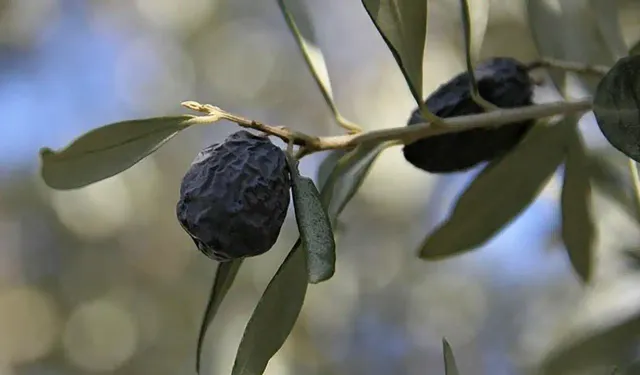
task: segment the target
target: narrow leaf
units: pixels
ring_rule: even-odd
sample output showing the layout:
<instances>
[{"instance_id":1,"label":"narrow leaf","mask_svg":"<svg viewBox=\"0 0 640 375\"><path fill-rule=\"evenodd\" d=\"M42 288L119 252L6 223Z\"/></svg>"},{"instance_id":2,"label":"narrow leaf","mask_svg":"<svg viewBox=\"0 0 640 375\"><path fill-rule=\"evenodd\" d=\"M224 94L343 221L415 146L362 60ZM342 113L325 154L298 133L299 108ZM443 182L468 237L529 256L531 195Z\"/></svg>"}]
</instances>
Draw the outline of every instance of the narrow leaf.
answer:
<instances>
[{"instance_id":1,"label":"narrow leaf","mask_svg":"<svg viewBox=\"0 0 640 375\"><path fill-rule=\"evenodd\" d=\"M363 183L378 157L386 149L396 144L395 142L385 142L377 144L366 144L360 145L340 159L333 170L328 177L326 182L323 186L321 192L321 198L323 205L327 211L332 224L335 225L336 221L346 206L355 195Z\"/></svg>"},{"instance_id":2,"label":"narrow leaf","mask_svg":"<svg viewBox=\"0 0 640 375\"><path fill-rule=\"evenodd\" d=\"M629 55L636 55L640 54L640 40L639 40L630 48L629 53Z\"/></svg>"},{"instance_id":3,"label":"narrow leaf","mask_svg":"<svg viewBox=\"0 0 640 375\"><path fill-rule=\"evenodd\" d=\"M301 237L303 247L307 252L307 263L309 283L317 283L327 280L332 277L335 271L336 256L335 252L336 246L330 220L322 204L319 191L312 180L300 175L297 165L297 161L287 153L287 159L292 178L292 187L294 207L297 223Z\"/></svg>"},{"instance_id":4,"label":"narrow leaf","mask_svg":"<svg viewBox=\"0 0 640 375\"><path fill-rule=\"evenodd\" d=\"M562 325L564 331L553 344L541 363L539 374L544 375L574 373L582 373L594 368L609 366L625 363L634 358L640 327L640 277L637 273L630 273L619 276L615 279L604 283L599 283L589 290L584 300L567 319L566 324Z\"/></svg>"},{"instance_id":5,"label":"narrow leaf","mask_svg":"<svg viewBox=\"0 0 640 375\"><path fill-rule=\"evenodd\" d=\"M445 375L460 375L458 370L453 352L450 345L444 337L442 341L443 343L443 352L445 367Z\"/></svg>"},{"instance_id":6,"label":"narrow leaf","mask_svg":"<svg viewBox=\"0 0 640 375\"><path fill-rule=\"evenodd\" d=\"M307 287L307 260L305 251L298 240L270 282L257 305L246 327L237 352L232 371L232 375L262 375L269 361L282 346L292 330L301 310L305 298Z\"/></svg>"},{"instance_id":7,"label":"narrow leaf","mask_svg":"<svg viewBox=\"0 0 640 375\"><path fill-rule=\"evenodd\" d=\"M432 260L448 257L469 251L480 246L492 238L532 203L563 160L567 133L566 126L560 124L552 126L536 126L517 147L504 157L492 164L488 172L479 174L458 200L449 218L424 240L419 251L420 258Z\"/></svg>"},{"instance_id":8,"label":"narrow leaf","mask_svg":"<svg viewBox=\"0 0 640 375\"><path fill-rule=\"evenodd\" d=\"M603 36L599 25L594 15L594 10L587 1L561 0L554 2L535 0L527 0L527 10L529 23L540 57L598 65L610 65L615 62L616 56L608 46L608 42ZM551 68L550 75L560 94L564 95L576 89L587 90L590 94L595 91L598 81L597 77L580 76L570 73L575 78L574 82L579 82L581 84L568 86L566 81L567 73Z\"/></svg>"},{"instance_id":9,"label":"narrow leaf","mask_svg":"<svg viewBox=\"0 0 640 375\"><path fill-rule=\"evenodd\" d=\"M196 360L196 372L200 373L202 349L207 329L213 320L219 308L228 291L231 287L242 263L242 259L238 260L233 260L229 262L223 262L218 265L215 276L214 281L201 325L198 338Z\"/></svg>"},{"instance_id":10,"label":"narrow leaf","mask_svg":"<svg viewBox=\"0 0 640 375\"><path fill-rule=\"evenodd\" d=\"M365 9L393 55L403 74L413 96L419 107L424 108L422 89L423 91L423 61L427 28L427 0L362 0Z\"/></svg>"},{"instance_id":11,"label":"narrow leaf","mask_svg":"<svg viewBox=\"0 0 640 375\"><path fill-rule=\"evenodd\" d=\"M619 6L610 0L590 0L591 7L604 42L608 47L614 59L622 58L628 54L627 47L622 30L619 15Z\"/></svg>"},{"instance_id":12,"label":"narrow leaf","mask_svg":"<svg viewBox=\"0 0 640 375\"><path fill-rule=\"evenodd\" d=\"M589 282L593 271L593 263L594 243L596 239L596 230L591 211L591 181L589 173L589 166L584 144L577 126L572 126L569 138L565 165L564 178L561 196L562 236L572 267L584 282Z\"/></svg>"},{"instance_id":13,"label":"narrow leaf","mask_svg":"<svg viewBox=\"0 0 640 375\"><path fill-rule=\"evenodd\" d=\"M45 147L40 150L41 166L41 174L45 182L49 187L60 190L68 190L82 187L113 176L131 167L147 156L155 151L179 132L185 129L191 124L187 121L194 116L178 116L143 119L119 122L107 125L91 130L75 140L69 145L58 152Z\"/></svg>"},{"instance_id":14,"label":"narrow leaf","mask_svg":"<svg viewBox=\"0 0 640 375\"><path fill-rule=\"evenodd\" d=\"M640 212L636 209L635 197L628 171L624 166L628 163L628 158L623 154L612 148L602 152L591 151L587 156L589 169L589 173L595 186L601 192L607 196L632 219L640 222Z\"/></svg>"},{"instance_id":15,"label":"narrow leaf","mask_svg":"<svg viewBox=\"0 0 640 375\"><path fill-rule=\"evenodd\" d=\"M343 119L336 106L333 98L333 94L328 71L322 52L316 44L315 36L309 32L305 33L298 26L290 6L286 4L292 0L277 0L278 5L287 24L296 41L299 48L308 67L326 102L339 124L343 125L350 122ZM297 17L304 17L310 24L310 18L306 12L300 11Z\"/></svg>"}]
</instances>

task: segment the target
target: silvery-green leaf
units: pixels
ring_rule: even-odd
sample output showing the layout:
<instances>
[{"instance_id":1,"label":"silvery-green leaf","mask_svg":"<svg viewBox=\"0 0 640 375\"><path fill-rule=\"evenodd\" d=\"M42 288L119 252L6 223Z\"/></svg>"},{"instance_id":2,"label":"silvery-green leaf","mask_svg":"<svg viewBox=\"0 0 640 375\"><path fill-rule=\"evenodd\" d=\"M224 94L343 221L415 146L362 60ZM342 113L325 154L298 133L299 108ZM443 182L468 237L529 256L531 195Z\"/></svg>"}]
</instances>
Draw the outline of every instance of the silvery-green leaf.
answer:
<instances>
[{"instance_id":1,"label":"silvery-green leaf","mask_svg":"<svg viewBox=\"0 0 640 375\"><path fill-rule=\"evenodd\" d=\"M444 337L442 341L443 343L443 354L445 366L445 375L459 375L459 373L453 352L450 345Z\"/></svg>"},{"instance_id":2,"label":"silvery-green leaf","mask_svg":"<svg viewBox=\"0 0 640 375\"><path fill-rule=\"evenodd\" d=\"M489 2L472 2L472 4L476 4L474 9L479 9L478 4L486 4L486 17L480 17L476 16L476 18L480 18L481 22L484 21L484 24L480 23L473 23L474 19L472 17L470 5L467 0L460 0L461 14L464 38L465 50L465 56L467 71L471 79L470 80L471 87L470 88L477 100L484 102L483 106L491 107L495 107L495 106L481 98L475 75L473 63L480 46L473 44L478 43L478 39L482 42L482 38L478 38L477 35L484 35L484 31L488 18ZM476 32L473 31L477 26L483 29Z\"/></svg>"},{"instance_id":3,"label":"silvery-green leaf","mask_svg":"<svg viewBox=\"0 0 640 375\"><path fill-rule=\"evenodd\" d=\"M612 65L617 57L612 52L603 36L592 7L588 1L561 0L553 1L527 0L527 11L529 23L539 54L543 57L566 61L597 65ZM593 93L598 83L598 78L594 77L581 76L569 73L580 84L567 86L567 73L551 68L550 75L560 94L566 94L578 89Z\"/></svg>"},{"instance_id":4,"label":"silvery-green leaf","mask_svg":"<svg viewBox=\"0 0 640 375\"><path fill-rule=\"evenodd\" d=\"M539 125L533 128L523 141L508 154L499 160L491 163L485 173L480 173L471 183L457 201L451 214L442 224L426 237L420 247L419 254L420 258L434 260L457 255L479 247L492 238L507 225L521 214L536 198L563 160L568 133L565 123L554 125Z\"/></svg>"},{"instance_id":5,"label":"silvery-green leaf","mask_svg":"<svg viewBox=\"0 0 640 375\"><path fill-rule=\"evenodd\" d=\"M323 186L321 192L321 197L323 204L327 211L332 224L333 225L346 206L355 195L363 183L375 162L380 154L389 147L393 146L396 142L385 142L376 144L363 144L358 146L340 159L333 170L328 177L326 182Z\"/></svg>"},{"instance_id":6,"label":"silvery-green leaf","mask_svg":"<svg viewBox=\"0 0 640 375\"><path fill-rule=\"evenodd\" d=\"M287 154L287 159L292 178L292 186L294 209L303 247L307 253L307 265L309 282L313 284L328 280L335 272L336 255L335 250L336 246L330 220L322 204L319 191L312 180L305 176L301 176L295 159Z\"/></svg>"},{"instance_id":7,"label":"silvery-green leaf","mask_svg":"<svg viewBox=\"0 0 640 375\"><path fill-rule=\"evenodd\" d=\"M334 102L332 88L328 71L322 51L318 46L312 31L311 21L309 16L301 3L301 0L276 0L290 30L293 35L309 69L331 111L339 124L347 127L351 130L355 130L352 124L341 115ZM309 24L308 30L303 30L299 28L296 22L296 18L304 18ZM296 5L295 12L291 5L292 3Z\"/></svg>"},{"instance_id":8,"label":"silvery-green leaf","mask_svg":"<svg viewBox=\"0 0 640 375\"><path fill-rule=\"evenodd\" d=\"M196 363L196 371L200 374L202 348L207 329L213 320L222 302L233 283L241 265L243 260L239 259L220 263L217 268L213 284L200 328L197 346Z\"/></svg>"},{"instance_id":9,"label":"silvery-green leaf","mask_svg":"<svg viewBox=\"0 0 640 375\"><path fill-rule=\"evenodd\" d=\"M621 58L601 80L595 93L593 110L599 127L605 137L613 147L636 161L640 161L640 128L639 124L640 112L640 56L635 55Z\"/></svg>"},{"instance_id":10,"label":"silvery-green leaf","mask_svg":"<svg viewBox=\"0 0 640 375\"><path fill-rule=\"evenodd\" d=\"M538 373L542 375L550 375L572 373L581 373L589 369L604 366L613 366L624 363L635 357L635 350L638 340L638 334L640 326L640 277L637 273L621 274L615 279L594 285L588 292L583 302L576 306L575 311L567 316L566 323L560 326L562 330L550 349L545 355Z\"/></svg>"},{"instance_id":11,"label":"silvery-green leaf","mask_svg":"<svg viewBox=\"0 0 640 375\"><path fill-rule=\"evenodd\" d=\"M628 55L628 49L623 34L619 16L619 6L620 0L590 0L591 7L603 39L611 52L614 59L618 59Z\"/></svg>"},{"instance_id":12,"label":"silvery-green leaf","mask_svg":"<svg viewBox=\"0 0 640 375\"><path fill-rule=\"evenodd\" d=\"M591 183L589 162L583 141L577 126L572 126L570 130L570 136L568 141L563 183L561 197L562 236L563 242L574 270L584 282L589 282L593 272L594 254L594 243L596 239L596 231L591 208Z\"/></svg>"},{"instance_id":13,"label":"silvery-green leaf","mask_svg":"<svg viewBox=\"0 0 640 375\"><path fill-rule=\"evenodd\" d=\"M246 327L237 352L231 375L262 375L269 361L282 346L294 327L304 302L307 288L307 264L306 253L298 240L269 283L257 305Z\"/></svg>"},{"instance_id":14,"label":"silvery-green leaf","mask_svg":"<svg viewBox=\"0 0 640 375\"><path fill-rule=\"evenodd\" d=\"M60 190L67 190L80 188L104 179L111 177L128 169L156 150L182 130L191 125L189 121L194 116L175 116L154 118L117 122L94 129L86 133L61 150L55 151L45 147L40 150L41 166L41 174L45 182L49 187Z\"/></svg>"}]
</instances>

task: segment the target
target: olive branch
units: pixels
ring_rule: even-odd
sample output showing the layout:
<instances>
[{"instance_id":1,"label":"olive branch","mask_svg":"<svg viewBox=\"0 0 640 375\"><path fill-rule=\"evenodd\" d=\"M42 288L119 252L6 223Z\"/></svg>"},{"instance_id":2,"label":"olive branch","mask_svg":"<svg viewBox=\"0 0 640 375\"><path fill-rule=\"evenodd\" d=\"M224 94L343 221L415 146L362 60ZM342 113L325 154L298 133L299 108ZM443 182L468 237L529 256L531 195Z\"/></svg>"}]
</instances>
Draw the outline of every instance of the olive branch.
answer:
<instances>
[{"instance_id":1,"label":"olive branch","mask_svg":"<svg viewBox=\"0 0 640 375\"><path fill-rule=\"evenodd\" d=\"M350 134L331 136L313 136L293 130L281 125L270 125L230 113L218 107L207 104L201 104L195 101L186 101L181 103L184 107L206 114L197 118L197 122L201 124L210 124L224 119L233 122L242 127L259 131L279 138L286 143L292 143L301 147L305 150L305 156L316 152L337 149L350 149L356 146L367 143L378 143L388 141L398 141L398 144L408 144L421 139L448 133L467 131L474 128L506 126L518 122L529 120L541 119L554 116L584 113L592 108L592 100L579 100L577 101L561 101L529 106L494 110L486 113L453 117L442 120L443 125L435 126L429 122L414 125L410 127L404 126L378 130L354 132ZM585 66L579 69L589 69Z\"/></svg>"}]
</instances>

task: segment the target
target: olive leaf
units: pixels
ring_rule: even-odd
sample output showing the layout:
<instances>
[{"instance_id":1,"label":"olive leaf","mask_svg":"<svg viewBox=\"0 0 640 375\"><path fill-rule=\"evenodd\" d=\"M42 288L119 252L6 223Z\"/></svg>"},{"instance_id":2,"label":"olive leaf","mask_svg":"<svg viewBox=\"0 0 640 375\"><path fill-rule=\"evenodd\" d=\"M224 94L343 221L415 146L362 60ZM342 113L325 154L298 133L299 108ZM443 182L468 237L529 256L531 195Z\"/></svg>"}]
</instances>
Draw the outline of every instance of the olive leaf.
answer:
<instances>
[{"instance_id":1,"label":"olive leaf","mask_svg":"<svg viewBox=\"0 0 640 375\"><path fill-rule=\"evenodd\" d=\"M91 130L78 138L62 150L56 151L46 148L40 149L41 167L41 174L45 183L52 188L60 190L68 190L82 187L113 176L131 167L150 154L154 152L178 133L191 125L189 121L195 116L175 116L133 120L114 123Z\"/></svg>"},{"instance_id":2,"label":"olive leaf","mask_svg":"<svg viewBox=\"0 0 640 375\"><path fill-rule=\"evenodd\" d=\"M594 243L596 239L596 230L591 211L591 186L590 171L586 152L581 135L577 126L571 126L570 134L568 142L561 198L561 231L563 241L573 268L584 282L589 282L593 271ZM577 117L572 122L577 123Z\"/></svg>"},{"instance_id":3,"label":"olive leaf","mask_svg":"<svg viewBox=\"0 0 640 375\"><path fill-rule=\"evenodd\" d=\"M423 62L427 28L427 0L362 0L365 9L380 34L393 55L407 83L412 95L420 108L429 113L425 108L423 100Z\"/></svg>"},{"instance_id":4,"label":"olive leaf","mask_svg":"<svg viewBox=\"0 0 640 375\"><path fill-rule=\"evenodd\" d=\"M341 158L349 152L343 149L336 149L334 150L330 150L327 155L320 164L316 176L317 184L318 188L322 190L328 179L330 175L334 169L336 165Z\"/></svg>"},{"instance_id":5,"label":"olive leaf","mask_svg":"<svg viewBox=\"0 0 640 375\"><path fill-rule=\"evenodd\" d=\"M472 23L470 13L469 5L467 0L460 0L461 14L463 29L465 49L465 56L467 71L470 78L470 88L476 101L480 101L483 107L493 108L497 107L481 97L478 86L475 74L475 70L473 65L474 53L474 46L476 51L478 47L472 45L473 41L472 36Z\"/></svg>"},{"instance_id":6,"label":"olive leaf","mask_svg":"<svg viewBox=\"0 0 640 375\"><path fill-rule=\"evenodd\" d=\"M489 164L490 168L486 173L481 173L475 178L457 201L451 215L438 228L426 237L419 249L420 258L434 260L452 256L469 251L482 245L493 237L532 203L563 160L567 135L566 127L564 123L555 125L541 125L534 127L522 142L506 156Z\"/></svg>"},{"instance_id":7,"label":"olive leaf","mask_svg":"<svg viewBox=\"0 0 640 375\"><path fill-rule=\"evenodd\" d=\"M325 60L321 50L316 44L315 36L313 32L309 15L303 9L297 9L295 18L291 6L286 5L292 0L277 0L278 5L290 31L293 35L308 67L325 100L336 120L340 124L352 130L356 130L353 124L341 115L334 101L332 89L329 75ZM301 30L298 26L295 19L299 17L306 20L310 27L306 30ZM301 7L300 0L296 0L295 4Z\"/></svg>"},{"instance_id":8,"label":"olive leaf","mask_svg":"<svg viewBox=\"0 0 640 375\"><path fill-rule=\"evenodd\" d=\"M626 363L635 356L633 349L637 343L640 323L640 276L636 273L627 273L607 282L596 284L588 293L583 301L568 318L562 333L545 355L539 366L541 375L573 373L579 373L595 367L616 365L620 363Z\"/></svg>"},{"instance_id":9,"label":"olive leaf","mask_svg":"<svg viewBox=\"0 0 640 375\"><path fill-rule=\"evenodd\" d=\"M374 144L361 144L341 158L327 178L326 183L322 186L321 195L321 200L330 218L332 225L335 225L338 218L346 206L359 190L378 157L383 151L392 146L398 143L391 141Z\"/></svg>"},{"instance_id":10,"label":"olive leaf","mask_svg":"<svg viewBox=\"0 0 640 375\"><path fill-rule=\"evenodd\" d=\"M292 185L294 208L303 248L307 251L307 263L309 283L317 283L328 280L335 273L336 247L334 236L330 220L322 204L319 191L312 180L300 175L296 160L288 153L287 158L292 178Z\"/></svg>"},{"instance_id":11,"label":"olive leaf","mask_svg":"<svg viewBox=\"0 0 640 375\"><path fill-rule=\"evenodd\" d=\"M640 54L640 40L638 40L629 50L629 55L636 55Z\"/></svg>"},{"instance_id":12,"label":"olive leaf","mask_svg":"<svg viewBox=\"0 0 640 375\"><path fill-rule=\"evenodd\" d=\"M606 45L615 59L618 59L628 55L627 47L622 30L619 15L619 7L610 0L590 0L591 8L603 39Z\"/></svg>"},{"instance_id":13,"label":"olive leaf","mask_svg":"<svg viewBox=\"0 0 640 375\"><path fill-rule=\"evenodd\" d=\"M593 15L593 9L587 1L559 0L553 3L545 1L533 0L527 0L527 9L528 19L537 50L542 57L598 65L610 65L615 62L616 56L608 45L608 40L604 38L601 28ZM575 88L575 85L567 86L567 73L552 68L549 75L560 93L564 95ZM580 89L585 89L591 93L595 91L599 79L595 77L581 76L574 75Z\"/></svg>"},{"instance_id":14,"label":"olive leaf","mask_svg":"<svg viewBox=\"0 0 640 375\"><path fill-rule=\"evenodd\" d=\"M196 371L200 374L202 348L207 329L213 320L220 306L228 291L231 287L235 279L243 260L238 259L233 261L219 263L217 268L209 298L201 325L197 344L196 363Z\"/></svg>"},{"instance_id":15,"label":"olive leaf","mask_svg":"<svg viewBox=\"0 0 640 375\"><path fill-rule=\"evenodd\" d=\"M450 345L444 337L442 341L443 345L443 353L445 368L445 375L460 375L458 370L453 352Z\"/></svg>"},{"instance_id":16,"label":"olive leaf","mask_svg":"<svg viewBox=\"0 0 640 375\"><path fill-rule=\"evenodd\" d=\"M640 213L635 202L635 195L633 191L631 178L626 167L629 160L625 155L612 148L608 148L604 151L597 152L592 150L587 156L588 167L590 175L595 188L600 192L609 197L620 208L633 219L640 223Z\"/></svg>"},{"instance_id":17,"label":"olive leaf","mask_svg":"<svg viewBox=\"0 0 640 375\"><path fill-rule=\"evenodd\" d=\"M601 80L597 88L593 101L593 111L600 129L611 145L635 161L640 161L640 128L637 121L640 116L640 56L635 55L621 58Z\"/></svg>"},{"instance_id":18,"label":"olive leaf","mask_svg":"<svg viewBox=\"0 0 640 375\"><path fill-rule=\"evenodd\" d=\"M246 327L238 349L232 370L232 375L259 375L263 373L269 361L283 345L293 328L303 305L307 288L307 262L306 253L298 240L281 265L269 283L255 309Z\"/></svg>"}]
</instances>

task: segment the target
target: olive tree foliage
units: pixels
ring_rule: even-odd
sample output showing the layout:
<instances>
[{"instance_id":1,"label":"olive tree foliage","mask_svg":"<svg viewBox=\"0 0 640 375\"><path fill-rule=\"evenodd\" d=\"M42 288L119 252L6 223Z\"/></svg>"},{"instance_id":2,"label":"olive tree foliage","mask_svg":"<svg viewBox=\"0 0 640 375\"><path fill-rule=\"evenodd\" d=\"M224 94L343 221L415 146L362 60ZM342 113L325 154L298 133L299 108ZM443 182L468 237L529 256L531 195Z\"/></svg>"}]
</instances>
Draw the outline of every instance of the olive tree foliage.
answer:
<instances>
[{"instance_id":1,"label":"olive tree foliage","mask_svg":"<svg viewBox=\"0 0 640 375\"><path fill-rule=\"evenodd\" d=\"M535 373L559 374L599 367L610 368L609 373L633 371L640 330L640 277L630 274L602 285L593 277L598 265L593 246L597 238L591 204L593 186L614 199L640 222L640 183L636 166L640 153L640 57L623 40L615 2L608 0L559 1L562 11L558 17L542 0L528 0L526 4L530 25L541 59L521 64L529 71L545 69L564 100L550 103L509 106L490 99L484 79L488 76L494 84L489 90L508 90L499 71L478 69L473 28L487 27L473 12L466 0L459 0L467 70L461 74L465 86L454 93L439 91L451 100L467 97L476 110L464 112L458 108L445 115L426 100L422 84L429 1L425 0L361 0L362 7L393 56L416 103L419 121L371 132L343 116L334 103L330 77L321 52L309 31L298 27L296 22L310 22L304 8L290 0L273 0L273 7L278 7L322 95L343 133L324 137L311 136L285 126L271 125L239 116L212 105L185 100L183 106L199 114L129 120L102 126L86 133L61 150L41 149L41 177L50 188L61 190L78 189L127 170L177 135L195 126L208 125L224 119L262 135L279 138L286 143L286 163L300 236L268 285L247 323L233 366L232 375L262 375L270 359L279 351L297 321L309 285L330 281L335 271L337 220L383 152L393 147L410 145L429 138L440 139L506 127L530 127L522 139L509 141L503 152L483 161L483 169L456 200L450 215L436 228L427 234L415 253L418 260L435 261L473 251L493 238L535 201L542 189L558 170L563 169L561 200L561 236L567 255L576 275L589 289L579 314L572 317L548 354L531 370ZM244 256L219 261L201 327L196 358L198 373L206 331L233 283ZM614 151L625 155L632 188L628 187L615 162L587 148L577 122L586 113L593 112L602 133ZM328 154L318 171L316 182L297 171L298 160L320 151ZM569 97L566 85L568 75L575 76L591 96L577 100ZM458 374L453 349L443 337L443 351L446 374ZM594 296L621 291L625 298L615 299L603 307ZM592 12L591 23L584 21L583 12ZM461 151L449 146L444 152Z\"/></svg>"}]
</instances>

